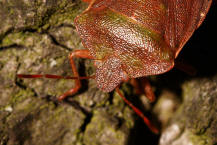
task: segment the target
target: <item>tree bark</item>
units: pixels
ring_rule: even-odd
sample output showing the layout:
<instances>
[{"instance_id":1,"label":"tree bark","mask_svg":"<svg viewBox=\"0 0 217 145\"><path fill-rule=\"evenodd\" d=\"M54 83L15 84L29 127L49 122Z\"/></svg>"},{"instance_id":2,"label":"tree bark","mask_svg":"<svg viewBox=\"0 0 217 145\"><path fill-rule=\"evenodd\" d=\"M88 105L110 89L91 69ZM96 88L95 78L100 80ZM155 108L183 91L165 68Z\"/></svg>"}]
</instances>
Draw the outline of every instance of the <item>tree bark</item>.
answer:
<instances>
[{"instance_id":1,"label":"tree bark","mask_svg":"<svg viewBox=\"0 0 217 145\"><path fill-rule=\"evenodd\" d=\"M40 0L36 1L28 0L0 0L0 82L0 144L15 145L36 145L40 144L47 145L114 145L132 145L145 144L154 145L158 144L160 137L160 145L186 145L186 141L195 145L201 144L206 145L216 144L217 132L216 124L217 120L216 115L217 92L216 49L216 45L212 39L206 41L207 33L197 34L193 37L200 40L192 40L186 46L180 55L191 63L198 69L199 75L190 77L183 73L175 69L170 72L159 76L149 77L158 101L152 104L143 96L136 96L131 85L127 83L123 84L121 88L125 95L151 119L158 120L158 124L162 126L162 134L158 135L151 133L139 117L135 115L132 111L115 92L108 94L101 91L97 88L94 80L90 80L82 82L82 88L78 93L62 102L58 102L56 98L74 86L74 80L32 79L23 79L17 78L16 74L22 73L27 74L53 74L66 76L72 76L70 65L68 61L68 53L75 49L85 49L82 45L73 23L74 18L88 6L79 0ZM76 59L76 65L81 76L88 76L94 73L93 63L89 60ZM209 48L207 55L203 53L204 49L195 51L198 45L198 41L200 46L205 45L201 48ZM213 29L216 30L216 23L212 24L210 21L208 32L212 33ZM162 105L169 100L171 101L171 105ZM217 14L215 10L211 10L213 14ZM206 64L210 64L209 68Z\"/></svg>"}]
</instances>

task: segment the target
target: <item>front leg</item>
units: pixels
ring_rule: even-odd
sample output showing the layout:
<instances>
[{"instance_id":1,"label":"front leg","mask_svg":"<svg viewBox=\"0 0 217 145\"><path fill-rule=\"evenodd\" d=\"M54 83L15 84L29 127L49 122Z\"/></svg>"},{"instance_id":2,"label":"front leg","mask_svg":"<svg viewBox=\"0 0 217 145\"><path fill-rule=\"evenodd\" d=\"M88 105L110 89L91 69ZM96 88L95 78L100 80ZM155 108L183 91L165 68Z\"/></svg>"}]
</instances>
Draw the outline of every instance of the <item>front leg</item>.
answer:
<instances>
[{"instance_id":1,"label":"front leg","mask_svg":"<svg viewBox=\"0 0 217 145\"><path fill-rule=\"evenodd\" d=\"M78 73L77 69L74 62L74 58L81 58L90 59L94 59L90 54L89 50L87 49L83 49L85 50L76 50L72 52L69 54L69 58L73 74L75 74L73 75L79 79L76 79L75 82L75 87L66 92L57 99L60 101L64 99L68 96L70 96L76 93L77 93L81 86L81 82L79 77L80 77Z\"/></svg>"}]
</instances>

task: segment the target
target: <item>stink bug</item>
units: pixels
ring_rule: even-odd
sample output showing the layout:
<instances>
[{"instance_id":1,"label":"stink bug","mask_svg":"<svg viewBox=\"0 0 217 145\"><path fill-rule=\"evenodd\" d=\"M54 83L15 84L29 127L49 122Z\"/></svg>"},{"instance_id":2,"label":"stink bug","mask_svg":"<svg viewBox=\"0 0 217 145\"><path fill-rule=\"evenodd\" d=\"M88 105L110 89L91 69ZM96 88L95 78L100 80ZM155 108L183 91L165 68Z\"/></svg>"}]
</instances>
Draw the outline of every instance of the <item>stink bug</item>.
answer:
<instances>
[{"instance_id":1,"label":"stink bug","mask_svg":"<svg viewBox=\"0 0 217 145\"><path fill-rule=\"evenodd\" d=\"M120 83L129 79L165 73L174 67L174 62L182 48L194 32L200 25L204 19L210 7L212 0L83 0L89 3L88 7L83 13L76 17L74 23L83 43L85 50L76 50L70 53L69 57L74 77L64 77L53 75L29 75L19 74L18 77L25 78L37 78L41 77L75 79L76 86L58 98L62 101L64 98L77 92L81 86L80 80L82 79L95 78L98 87L105 92L110 92L115 89L124 100L144 121L153 132L157 133L158 131L143 114L143 113L129 102L121 93L118 88ZM89 77L80 77L76 69L73 58L85 58L94 60L96 68L96 72L95 76ZM149 83L146 80L146 85L145 90L148 95L147 96L153 100L153 95L151 92Z\"/></svg>"}]
</instances>

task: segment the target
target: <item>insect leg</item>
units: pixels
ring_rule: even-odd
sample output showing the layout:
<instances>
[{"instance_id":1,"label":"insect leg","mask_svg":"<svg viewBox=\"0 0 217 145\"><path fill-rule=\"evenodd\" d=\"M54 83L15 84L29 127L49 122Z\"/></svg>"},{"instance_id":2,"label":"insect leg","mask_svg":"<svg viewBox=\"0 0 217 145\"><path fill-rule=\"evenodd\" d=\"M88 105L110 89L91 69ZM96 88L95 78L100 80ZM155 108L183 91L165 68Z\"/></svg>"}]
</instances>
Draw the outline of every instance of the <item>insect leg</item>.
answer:
<instances>
[{"instance_id":1,"label":"insect leg","mask_svg":"<svg viewBox=\"0 0 217 145\"><path fill-rule=\"evenodd\" d=\"M152 90L152 88L147 78L145 77L140 78L138 81L136 78L132 78L130 82L136 90L136 94L140 94L139 95L144 93L147 98L152 102L156 101L155 100L155 96Z\"/></svg>"},{"instance_id":2,"label":"insect leg","mask_svg":"<svg viewBox=\"0 0 217 145\"><path fill-rule=\"evenodd\" d=\"M145 124L149 127L151 131L157 134L159 133L159 131L148 119L142 112L141 110L140 110L136 107L128 100L124 97L124 96L120 91L118 87L116 89L117 92L120 96L125 102L127 104L133 109L136 114L142 118Z\"/></svg>"},{"instance_id":3,"label":"insect leg","mask_svg":"<svg viewBox=\"0 0 217 145\"><path fill-rule=\"evenodd\" d=\"M138 95L140 95L144 93L141 88L139 81L135 78L131 78L130 81L131 86L132 85L135 90L135 93Z\"/></svg>"},{"instance_id":4,"label":"insect leg","mask_svg":"<svg viewBox=\"0 0 217 145\"><path fill-rule=\"evenodd\" d=\"M142 77L141 79L142 83L142 86L146 97L152 102L156 101L155 100L155 96L153 92L152 88L149 81L146 77Z\"/></svg>"},{"instance_id":5,"label":"insect leg","mask_svg":"<svg viewBox=\"0 0 217 145\"><path fill-rule=\"evenodd\" d=\"M73 74L75 74L73 75L79 79L76 79L75 82L75 87L66 92L57 99L60 101L66 98L66 97L74 94L80 89L81 85L80 77L78 73L77 69L74 62L74 58L82 58L93 59L93 58L90 54L89 50L87 49L83 49L85 50L76 50L72 52L69 54L69 58Z\"/></svg>"}]
</instances>

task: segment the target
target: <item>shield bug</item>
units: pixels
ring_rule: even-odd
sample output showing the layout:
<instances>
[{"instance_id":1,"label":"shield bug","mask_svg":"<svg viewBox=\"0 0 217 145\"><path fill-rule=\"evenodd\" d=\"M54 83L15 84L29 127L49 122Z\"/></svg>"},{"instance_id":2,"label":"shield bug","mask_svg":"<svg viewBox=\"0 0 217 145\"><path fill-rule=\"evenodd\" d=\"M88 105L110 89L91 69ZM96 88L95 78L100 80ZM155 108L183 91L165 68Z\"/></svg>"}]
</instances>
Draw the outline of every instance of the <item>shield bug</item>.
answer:
<instances>
[{"instance_id":1,"label":"shield bug","mask_svg":"<svg viewBox=\"0 0 217 145\"><path fill-rule=\"evenodd\" d=\"M53 75L25 75L21 74L17 77L26 78L36 78L41 77L75 79L76 86L58 98L62 101L64 98L77 92L81 86L80 80L85 79L92 78L96 79L97 87L106 92L110 92L115 89L124 100L144 121L153 132L157 133L158 131L143 114L143 113L129 102L121 93L118 88L120 83L129 79L165 73L174 67L174 61L185 44L194 32L200 25L204 19L210 7L212 0L83 0L89 3L88 8L78 16L76 18L74 23L79 34L82 40L83 46L87 49L83 50L76 50L70 53L69 57L74 77L64 77ZM73 58L82 58L93 59L95 64L96 70L95 76L89 77L80 77L76 69ZM146 81L146 91L150 96L150 85Z\"/></svg>"}]
</instances>

